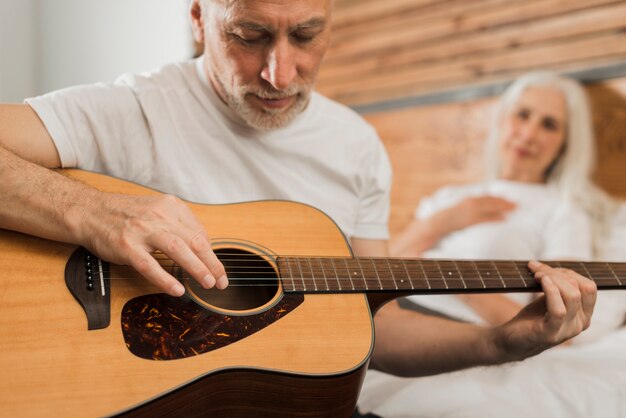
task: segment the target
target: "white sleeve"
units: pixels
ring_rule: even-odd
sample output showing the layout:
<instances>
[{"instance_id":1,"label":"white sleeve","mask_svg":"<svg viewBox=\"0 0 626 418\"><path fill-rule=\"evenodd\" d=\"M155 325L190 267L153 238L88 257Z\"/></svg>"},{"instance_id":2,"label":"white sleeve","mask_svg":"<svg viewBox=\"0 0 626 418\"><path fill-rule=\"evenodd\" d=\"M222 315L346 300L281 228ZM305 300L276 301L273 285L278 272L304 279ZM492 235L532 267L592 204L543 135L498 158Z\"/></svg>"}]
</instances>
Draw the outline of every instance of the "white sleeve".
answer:
<instances>
[{"instance_id":1,"label":"white sleeve","mask_svg":"<svg viewBox=\"0 0 626 418\"><path fill-rule=\"evenodd\" d=\"M357 238L384 240L389 238L388 224L390 209L390 193L392 177L391 165L387 153L378 136L374 133L373 145L364 159L364 178L360 181L362 185L359 195L359 206L353 236Z\"/></svg>"},{"instance_id":2,"label":"white sleeve","mask_svg":"<svg viewBox=\"0 0 626 418\"><path fill-rule=\"evenodd\" d=\"M569 203L561 203L555 210L549 220L544 230L543 237L543 246L540 258L544 260L572 260L587 261L592 259L592 227L590 218L583 210Z\"/></svg>"},{"instance_id":3,"label":"white sleeve","mask_svg":"<svg viewBox=\"0 0 626 418\"><path fill-rule=\"evenodd\" d=\"M136 164L132 159L149 151L150 132L141 108L133 91L129 86L121 84L100 84L72 87L25 100L34 109L50 134L58 150L63 168L75 167L93 171L105 171L113 173L127 171L129 165Z\"/></svg>"},{"instance_id":4,"label":"white sleeve","mask_svg":"<svg viewBox=\"0 0 626 418\"><path fill-rule=\"evenodd\" d=\"M415 210L414 214L414 218L419 220L423 220L428 218L434 214L437 211L435 202L436 194L424 197L420 200L418 205Z\"/></svg>"},{"instance_id":5,"label":"white sleeve","mask_svg":"<svg viewBox=\"0 0 626 418\"><path fill-rule=\"evenodd\" d=\"M438 212L449 207L453 206L468 196L473 194L471 186L465 185L451 185L440 188L431 195L421 199L414 213L415 219L421 220L426 219Z\"/></svg>"}]
</instances>

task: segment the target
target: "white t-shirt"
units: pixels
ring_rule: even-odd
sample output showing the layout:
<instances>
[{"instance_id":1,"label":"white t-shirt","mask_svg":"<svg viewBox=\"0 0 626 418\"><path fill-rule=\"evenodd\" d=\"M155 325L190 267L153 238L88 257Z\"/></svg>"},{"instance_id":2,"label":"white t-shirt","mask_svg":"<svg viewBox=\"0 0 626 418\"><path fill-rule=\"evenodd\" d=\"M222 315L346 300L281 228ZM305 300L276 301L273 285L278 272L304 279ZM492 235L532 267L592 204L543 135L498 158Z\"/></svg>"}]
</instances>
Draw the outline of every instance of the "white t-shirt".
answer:
<instances>
[{"instance_id":1,"label":"white t-shirt","mask_svg":"<svg viewBox=\"0 0 626 418\"><path fill-rule=\"evenodd\" d=\"M453 206L466 198L488 195L500 197L516 203L516 208L507 214L505 220L497 222L480 223L452 233L445 237L434 247L422 255L426 258L489 260L572 260L587 261L592 258L592 227L590 219L583 210L562 200L551 187L545 185L499 180L474 184L449 186L441 189L431 196L423 199L415 213L416 219L426 219L439 211ZM474 322L485 322L479 315L457 298L451 295L410 295L409 300L431 309L442 312L457 318ZM526 303L531 296L527 294L508 294L520 303Z\"/></svg>"},{"instance_id":2,"label":"white t-shirt","mask_svg":"<svg viewBox=\"0 0 626 418\"><path fill-rule=\"evenodd\" d=\"M168 65L152 73L141 75L126 74L112 84L99 84L69 88L27 100L46 126L58 150L63 167L73 167L104 173L148 186L193 202L217 204L269 199L292 200L315 206L330 216L348 237L387 240L391 170L386 152L374 129L353 111L314 92L305 111L285 128L267 132L254 130L220 100L207 81L202 68L202 59Z\"/></svg>"}]
</instances>

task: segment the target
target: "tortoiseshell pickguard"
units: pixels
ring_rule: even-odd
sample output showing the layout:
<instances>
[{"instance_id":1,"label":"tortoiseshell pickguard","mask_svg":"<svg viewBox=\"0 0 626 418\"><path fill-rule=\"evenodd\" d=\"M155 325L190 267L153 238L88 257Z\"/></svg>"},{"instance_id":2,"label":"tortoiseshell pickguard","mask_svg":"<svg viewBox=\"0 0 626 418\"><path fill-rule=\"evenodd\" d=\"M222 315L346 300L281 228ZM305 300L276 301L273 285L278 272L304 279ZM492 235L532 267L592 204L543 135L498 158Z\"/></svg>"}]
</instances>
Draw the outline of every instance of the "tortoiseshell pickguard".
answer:
<instances>
[{"instance_id":1,"label":"tortoiseshell pickguard","mask_svg":"<svg viewBox=\"0 0 626 418\"><path fill-rule=\"evenodd\" d=\"M129 350L138 357L155 360L174 360L202 354L236 342L266 327L291 312L303 302L304 296L300 294L286 294L271 308L261 313L243 316L230 316L213 312L184 297L178 298L163 294L151 294L131 299L125 305L122 312L121 322L124 339Z\"/></svg>"}]
</instances>

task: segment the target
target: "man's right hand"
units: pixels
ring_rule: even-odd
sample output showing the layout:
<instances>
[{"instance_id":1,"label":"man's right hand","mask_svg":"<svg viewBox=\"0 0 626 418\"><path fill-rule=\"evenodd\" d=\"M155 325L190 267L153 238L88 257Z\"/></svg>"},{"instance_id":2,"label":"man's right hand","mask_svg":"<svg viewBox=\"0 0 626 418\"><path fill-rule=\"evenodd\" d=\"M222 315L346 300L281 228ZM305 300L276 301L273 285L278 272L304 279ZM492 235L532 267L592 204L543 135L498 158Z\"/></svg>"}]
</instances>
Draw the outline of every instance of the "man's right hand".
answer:
<instances>
[{"instance_id":1,"label":"man's right hand","mask_svg":"<svg viewBox=\"0 0 626 418\"><path fill-rule=\"evenodd\" d=\"M183 201L171 195L163 195L146 197L103 193L93 190L94 197L86 208L80 208L80 212L70 222L80 242L100 257L113 263L132 266L145 278L172 296L180 296L184 294L184 288L181 283L165 270L153 256L153 252L162 252L169 257L205 288L227 288L228 282L224 267L212 250L210 240L203 226Z\"/></svg>"},{"instance_id":2,"label":"man's right hand","mask_svg":"<svg viewBox=\"0 0 626 418\"><path fill-rule=\"evenodd\" d=\"M119 264L130 265L146 278L167 293L178 297L184 293L184 287L171 275L164 270L151 253L159 251L167 255L205 288L216 286L221 289L228 285L224 267L212 250L208 236L203 226L181 200L171 196L144 197L104 193L44 168L60 168L61 161L49 132L29 105L0 105L0 196L4 197L0 209L0 227L46 238L85 246L103 259Z\"/></svg>"}]
</instances>

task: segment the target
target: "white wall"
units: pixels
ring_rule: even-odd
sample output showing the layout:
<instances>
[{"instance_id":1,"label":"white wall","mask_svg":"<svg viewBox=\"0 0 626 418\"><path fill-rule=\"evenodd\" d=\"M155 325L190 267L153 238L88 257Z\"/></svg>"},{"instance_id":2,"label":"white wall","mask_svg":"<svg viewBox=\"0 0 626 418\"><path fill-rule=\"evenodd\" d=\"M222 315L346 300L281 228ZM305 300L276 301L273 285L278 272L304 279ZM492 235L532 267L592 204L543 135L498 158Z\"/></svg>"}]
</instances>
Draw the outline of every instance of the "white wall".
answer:
<instances>
[{"instance_id":1,"label":"white wall","mask_svg":"<svg viewBox=\"0 0 626 418\"><path fill-rule=\"evenodd\" d=\"M0 101L20 101L25 97L73 85L103 81L111 81L124 72L141 72L160 66L168 62L190 58L193 49L187 9L188 0L0 0L0 47L9 47L9 54L2 53L0 60Z\"/></svg>"},{"instance_id":2,"label":"white wall","mask_svg":"<svg viewBox=\"0 0 626 418\"><path fill-rule=\"evenodd\" d=\"M37 93L35 72L36 62L35 41L37 37L37 28L34 24L35 15L34 0L0 0L0 102L21 102L24 97Z\"/></svg>"}]
</instances>

